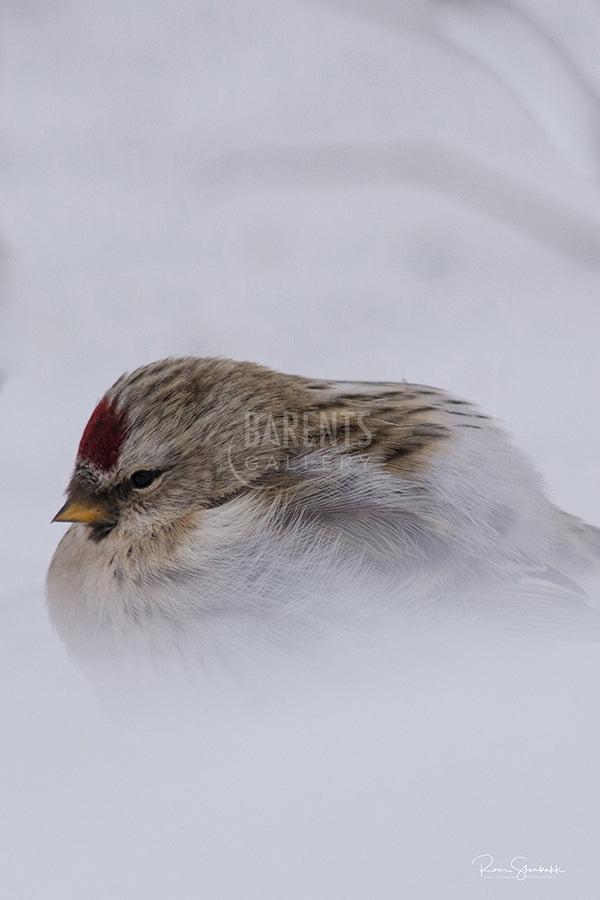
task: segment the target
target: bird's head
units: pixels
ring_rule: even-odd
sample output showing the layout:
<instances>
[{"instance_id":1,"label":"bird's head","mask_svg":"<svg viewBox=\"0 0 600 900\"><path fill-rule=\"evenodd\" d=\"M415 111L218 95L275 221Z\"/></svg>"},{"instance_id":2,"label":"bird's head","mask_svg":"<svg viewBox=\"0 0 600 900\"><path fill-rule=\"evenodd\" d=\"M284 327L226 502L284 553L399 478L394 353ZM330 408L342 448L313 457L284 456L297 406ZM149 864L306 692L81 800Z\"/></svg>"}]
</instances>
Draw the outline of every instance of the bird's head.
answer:
<instances>
[{"instance_id":1,"label":"bird's head","mask_svg":"<svg viewBox=\"0 0 600 900\"><path fill-rule=\"evenodd\" d=\"M66 502L53 521L90 524L92 535L101 538L121 523L133 530L147 530L176 521L196 510L216 506L277 470L285 457L299 448L284 445L281 428L291 410L305 410L307 402L301 381L252 364L218 359L184 358L158 361L121 377L100 400L83 432Z\"/></svg>"}]
</instances>

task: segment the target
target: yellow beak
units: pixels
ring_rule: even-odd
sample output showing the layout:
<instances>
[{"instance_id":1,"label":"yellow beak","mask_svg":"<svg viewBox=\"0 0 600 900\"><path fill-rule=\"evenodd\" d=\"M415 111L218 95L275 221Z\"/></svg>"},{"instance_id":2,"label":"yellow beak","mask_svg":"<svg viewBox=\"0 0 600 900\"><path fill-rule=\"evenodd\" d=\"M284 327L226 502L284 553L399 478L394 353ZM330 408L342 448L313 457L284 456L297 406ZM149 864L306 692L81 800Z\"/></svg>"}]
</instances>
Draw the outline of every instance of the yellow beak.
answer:
<instances>
[{"instance_id":1,"label":"yellow beak","mask_svg":"<svg viewBox=\"0 0 600 900\"><path fill-rule=\"evenodd\" d=\"M108 516L107 509L99 505L87 505L68 500L52 520L52 522L100 523L108 521Z\"/></svg>"}]
</instances>

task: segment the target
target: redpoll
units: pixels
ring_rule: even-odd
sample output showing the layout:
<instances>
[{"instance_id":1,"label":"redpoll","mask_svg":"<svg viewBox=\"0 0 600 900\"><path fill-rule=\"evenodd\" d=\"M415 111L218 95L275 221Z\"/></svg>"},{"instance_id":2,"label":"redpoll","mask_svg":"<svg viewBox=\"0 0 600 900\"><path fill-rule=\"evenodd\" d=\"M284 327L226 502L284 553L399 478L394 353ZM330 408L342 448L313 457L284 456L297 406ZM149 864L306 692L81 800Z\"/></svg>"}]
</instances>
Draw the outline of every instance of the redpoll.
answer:
<instances>
[{"instance_id":1,"label":"redpoll","mask_svg":"<svg viewBox=\"0 0 600 900\"><path fill-rule=\"evenodd\" d=\"M600 558L600 531L551 505L531 465L496 424L472 405L434 388L411 384L319 381L281 374L253 364L218 359L184 358L159 361L120 378L99 402L83 433L66 502L54 520L73 523L55 553L47 580L50 616L71 652L84 665L122 660L180 661L187 668L210 666L221 660L249 658L326 636L364 633L369 625L422 621L483 619L554 634L600 634L598 613L576 579L593 574Z\"/></svg>"}]
</instances>

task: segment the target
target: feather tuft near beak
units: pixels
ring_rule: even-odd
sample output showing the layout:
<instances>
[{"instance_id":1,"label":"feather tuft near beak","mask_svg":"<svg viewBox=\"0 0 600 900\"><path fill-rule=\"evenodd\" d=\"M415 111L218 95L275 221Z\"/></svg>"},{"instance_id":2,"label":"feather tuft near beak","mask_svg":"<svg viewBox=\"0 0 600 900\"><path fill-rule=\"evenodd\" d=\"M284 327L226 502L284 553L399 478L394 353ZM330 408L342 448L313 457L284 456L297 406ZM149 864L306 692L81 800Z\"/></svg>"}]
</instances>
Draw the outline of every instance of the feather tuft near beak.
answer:
<instances>
[{"instance_id":1,"label":"feather tuft near beak","mask_svg":"<svg viewBox=\"0 0 600 900\"><path fill-rule=\"evenodd\" d=\"M100 504L90 504L80 503L72 500L68 500L51 521L53 522L69 522L91 524L105 524L111 521L111 517L108 509Z\"/></svg>"}]
</instances>

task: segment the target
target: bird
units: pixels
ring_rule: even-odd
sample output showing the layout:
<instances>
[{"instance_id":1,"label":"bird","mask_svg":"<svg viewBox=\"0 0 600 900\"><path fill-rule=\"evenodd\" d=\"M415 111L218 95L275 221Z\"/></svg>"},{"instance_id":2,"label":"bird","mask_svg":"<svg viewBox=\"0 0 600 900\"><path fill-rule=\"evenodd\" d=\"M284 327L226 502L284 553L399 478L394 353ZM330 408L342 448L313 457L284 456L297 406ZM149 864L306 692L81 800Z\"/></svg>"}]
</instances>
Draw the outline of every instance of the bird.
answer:
<instances>
[{"instance_id":1,"label":"bird","mask_svg":"<svg viewBox=\"0 0 600 900\"><path fill-rule=\"evenodd\" d=\"M473 404L435 387L405 382L332 381L285 374L257 364L220 358L170 357L123 374L99 401L83 431L65 503L52 521L72 523L56 549L47 574L47 604L51 620L71 655L92 678L134 669L195 675L294 652L297 647L347 646L370 631L434 627L440 620L461 629L469 623L559 637L599 638L600 618L593 589L600 561L600 530L551 504L534 467L499 424Z\"/></svg>"}]
</instances>

